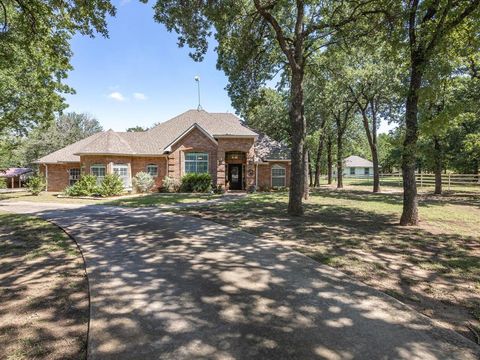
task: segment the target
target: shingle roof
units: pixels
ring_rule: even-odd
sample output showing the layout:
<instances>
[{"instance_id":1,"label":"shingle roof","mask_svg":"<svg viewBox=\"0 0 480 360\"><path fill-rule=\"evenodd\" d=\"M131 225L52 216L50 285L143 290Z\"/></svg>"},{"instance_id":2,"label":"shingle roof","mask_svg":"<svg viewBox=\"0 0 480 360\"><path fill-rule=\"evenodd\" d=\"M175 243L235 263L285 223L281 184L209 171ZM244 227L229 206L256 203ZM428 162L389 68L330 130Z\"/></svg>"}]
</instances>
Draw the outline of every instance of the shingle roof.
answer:
<instances>
[{"instance_id":1,"label":"shingle roof","mask_svg":"<svg viewBox=\"0 0 480 360\"><path fill-rule=\"evenodd\" d=\"M69 162L80 162L80 157L74 154L93 141L104 133L99 132L79 141L65 147L43 157L37 160L36 163L46 163Z\"/></svg>"},{"instance_id":2,"label":"shingle roof","mask_svg":"<svg viewBox=\"0 0 480 360\"><path fill-rule=\"evenodd\" d=\"M189 110L144 132L115 132L111 130L98 133L52 153L37 160L38 163L75 162L80 162L79 154L104 154L159 155L165 153L166 147L186 131L196 124L213 137L228 136L240 136L255 137L259 135L244 125L240 119L233 114L227 113L209 113L203 110Z\"/></svg>"},{"instance_id":3,"label":"shingle roof","mask_svg":"<svg viewBox=\"0 0 480 360\"><path fill-rule=\"evenodd\" d=\"M203 110L189 110L167 121L162 123L147 131L149 134L153 135L156 141L165 147L196 123L213 137L224 136L257 136L257 134L242 124L241 120L233 114L225 113L208 113Z\"/></svg>"},{"instance_id":4,"label":"shingle roof","mask_svg":"<svg viewBox=\"0 0 480 360\"><path fill-rule=\"evenodd\" d=\"M255 161L278 160L290 160L290 150L284 143L276 141L264 134L260 134L256 141L254 145L255 157Z\"/></svg>"},{"instance_id":5,"label":"shingle roof","mask_svg":"<svg viewBox=\"0 0 480 360\"><path fill-rule=\"evenodd\" d=\"M30 168L9 168L5 170L0 170L0 177L4 177L7 178L18 176L32 172L32 169Z\"/></svg>"},{"instance_id":6,"label":"shingle roof","mask_svg":"<svg viewBox=\"0 0 480 360\"><path fill-rule=\"evenodd\" d=\"M344 160L345 167L373 167L373 163L370 161L361 157L354 155L353 155L344 159Z\"/></svg>"}]
</instances>

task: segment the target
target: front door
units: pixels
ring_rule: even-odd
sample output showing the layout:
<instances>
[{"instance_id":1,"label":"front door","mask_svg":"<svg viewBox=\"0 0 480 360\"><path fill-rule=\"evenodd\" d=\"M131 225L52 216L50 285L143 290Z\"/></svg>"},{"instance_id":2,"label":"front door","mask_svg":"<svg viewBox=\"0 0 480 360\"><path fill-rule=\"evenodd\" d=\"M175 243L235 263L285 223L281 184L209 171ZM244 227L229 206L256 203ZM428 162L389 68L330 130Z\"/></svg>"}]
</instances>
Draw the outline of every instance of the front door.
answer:
<instances>
[{"instance_id":1,"label":"front door","mask_svg":"<svg viewBox=\"0 0 480 360\"><path fill-rule=\"evenodd\" d=\"M229 164L228 167L228 171L229 189L232 190L242 190L242 165L240 164Z\"/></svg>"}]
</instances>

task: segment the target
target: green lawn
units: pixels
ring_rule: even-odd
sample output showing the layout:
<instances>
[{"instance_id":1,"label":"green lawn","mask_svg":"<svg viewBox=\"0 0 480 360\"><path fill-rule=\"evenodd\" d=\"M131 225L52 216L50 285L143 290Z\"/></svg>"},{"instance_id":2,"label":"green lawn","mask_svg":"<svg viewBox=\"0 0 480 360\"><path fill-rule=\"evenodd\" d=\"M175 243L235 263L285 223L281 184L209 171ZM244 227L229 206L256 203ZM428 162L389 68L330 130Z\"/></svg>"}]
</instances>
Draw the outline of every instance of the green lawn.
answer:
<instances>
[{"instance_id":1,"label":"green lawn","mask_svg":"<svg viewBox=\"0 0 480 360\"><path fill-rule=\"evenodd\" d=\"M60 193L54 192L43 192L36 196L32 195L27 192L17 192L13 193L0 193L0 201L18 201L41 202L50 202L63 203L90 204L95 204L100 203L106 201L105 199L98 200L67 198L59 198L56 196Z\"/></svg>"},{"instance_id":2,"label":"green lawn","mask_svg":"<svg viewBox=\"0 0 480 360\"><path fill-rule=\"evenodd\" d=\"M198 203L219 198L223 195L209 194L200 194L178 193L152 193L154 194L140 195L135 197L123 198L112 200L105 203L109 205L133 207L158 206L165 206L192 203Z\"/></svg>"},{"instance_id":3,"label":"green lawn","mask_svg":"<svg viewBox=\"0 0 480 360\"><path fill-rule=\"evenodd\" d=\"M204 201L220 198L223 195L209 194L168 193L137 194L107 199L86 199L68 198L56 197L60 193L48 192L43 192L36 196L31 195L26 192L16 192L18 193L0 194L0 201L18 201L41 202L50 202L70 204L99 204L119 206L137 207L152 206L166 206L180 204L205 202Z\"/></svg>"},{"instance_id":4,"label":"green lawn","mask_svg":"<svg viewBox=\"0 0 480 360\"><path fill-rule=\"evenodd\" d=\"M468 329L469 321L480 330L480 194L451 194L440 197L424 194L420 196L420 211L421 223L419 227L399 227L398 223L402 207L402 195L397 193L373 194L365 191L351 190L336 191L328 188L313 191L311 198L305 204L305 215L301 217L290 217L286 215L288 193L258 193L234 202L196 208L177 210L183 213L201 217L241 229L256 235L275 240L290 246L323 263L337 268L370 285L412 305L421 312L473 339L473 332Z\"/></svg>"},{"instance_id":5,"label":"green lawn","mask_svg":"<svg viewBox=\"0 0 480 360\"><path fill-rule=\"evenodd\" d=\"M85 359L89 312L88 287L82 257L75 244L61 229L36 217L0 212L0 358L8 360L35 359Z\"/></svg>"}]
</instances>

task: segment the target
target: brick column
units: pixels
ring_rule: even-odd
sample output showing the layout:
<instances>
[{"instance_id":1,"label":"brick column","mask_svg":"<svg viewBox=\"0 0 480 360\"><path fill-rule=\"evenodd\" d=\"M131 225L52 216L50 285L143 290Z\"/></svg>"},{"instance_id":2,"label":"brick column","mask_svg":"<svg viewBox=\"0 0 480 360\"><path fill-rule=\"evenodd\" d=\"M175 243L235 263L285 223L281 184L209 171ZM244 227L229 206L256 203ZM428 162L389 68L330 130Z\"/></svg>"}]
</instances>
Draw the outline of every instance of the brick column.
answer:
<instances>
[{"instance_id":1,"label":"brick column","mask_svg":"<svg viewBox=\"0 0 480 360\"><path fill-rule=\"evenodd\" d=\"M225 189L225 152L222 146L219 146L217 152L217 185L222 185Z\"/></svg>"}]
</instances>

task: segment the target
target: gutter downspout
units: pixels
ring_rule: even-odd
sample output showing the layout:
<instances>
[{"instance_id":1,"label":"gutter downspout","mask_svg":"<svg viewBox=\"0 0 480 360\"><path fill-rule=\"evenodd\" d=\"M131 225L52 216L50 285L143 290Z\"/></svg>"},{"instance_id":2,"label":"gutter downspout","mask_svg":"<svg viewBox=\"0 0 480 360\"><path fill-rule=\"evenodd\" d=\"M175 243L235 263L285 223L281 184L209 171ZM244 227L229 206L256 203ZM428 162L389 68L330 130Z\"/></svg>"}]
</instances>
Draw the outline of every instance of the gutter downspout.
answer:
<instances>
[{"instance_id":1,"label":"gutter downspout","mask_svg":"<svg viewBox=\"0 0 480 360\"><path fill-rule=\"evenodd\" d=\"M258 191L258 163L255 164L256 169L256 173L255 176L256 174L255 182L255 186L257 189Z\"/></svg>"},{"instance_id":2,"label":"gutter downspout","mask_svg":"<svg viewBox=\"0 0 480 360\"><path fill-rule=\"evenodd\" d=\"M45 180L46 184L46 190L48 193L48 166L47 164L43 164L45 165L45 176L46 182Z\"/></svg>"},{"instance_id":3,"label":"gutter downspout","mask_svg":"<svg viewBox=\"0 0 480 360\"><path fill-rule=\"evenodd\" d=\"M167 154L166 159L166 171L165 176L164 178L169 176L169 157Z\"/></svg>"}]
</instances>

